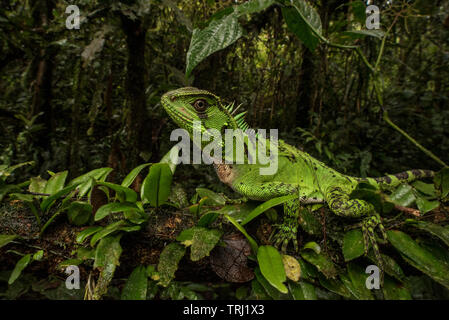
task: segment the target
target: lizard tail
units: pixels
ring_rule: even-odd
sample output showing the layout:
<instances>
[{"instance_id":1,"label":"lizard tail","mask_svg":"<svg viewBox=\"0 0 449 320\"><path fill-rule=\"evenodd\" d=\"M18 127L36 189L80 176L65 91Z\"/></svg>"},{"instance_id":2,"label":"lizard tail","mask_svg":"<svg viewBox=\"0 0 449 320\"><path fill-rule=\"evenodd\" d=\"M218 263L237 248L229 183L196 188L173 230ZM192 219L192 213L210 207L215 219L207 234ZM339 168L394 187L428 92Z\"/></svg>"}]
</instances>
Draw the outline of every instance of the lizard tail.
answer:
<instances>
[{"instance_id":1,"label":"lizard tail","mask_svg":"<svg viewBox=\"0 0 449 320\"><path fill-rule=\"evenodd\" d=\"M435 176L435 172L430 170L424 170L416 169L414 170L406 171L401 173L389 175L383 177L373 178L357 178L357 182L367 182L372 185L379 188L386 187L395 187L399 185L404 182L412 182L416 180L427 178L431 178Z\"/></svg>"}]
</instances>

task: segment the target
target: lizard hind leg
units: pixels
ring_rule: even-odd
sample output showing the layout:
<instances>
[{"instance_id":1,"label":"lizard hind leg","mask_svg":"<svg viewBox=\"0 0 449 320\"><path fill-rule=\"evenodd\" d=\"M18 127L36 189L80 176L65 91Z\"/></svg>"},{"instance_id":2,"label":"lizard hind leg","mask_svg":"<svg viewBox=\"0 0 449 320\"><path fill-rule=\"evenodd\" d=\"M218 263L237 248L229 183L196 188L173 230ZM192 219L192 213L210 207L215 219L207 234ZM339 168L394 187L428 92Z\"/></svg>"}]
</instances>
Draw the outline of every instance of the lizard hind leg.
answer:
<instances>
[{"instance_id":1,"label":"lizard hind leg","mask_svg":"<svg viewBox=\"0 0 449 320\"><path fill-rule=\"evenodd\" d=\"M276 226L276 228L270 237L270 239L273 238L274 244L277 247L282 246L281 251L285 253L287 251L287 247L290 241L293 242L294 248L296 253L298 250L297 234L299 222L298 222L300 205L300 201L298 197L298 199L294 199L284 203L284 212L283 223Z\"/></svg>"},{"instance_id":2,"label":"lizard hind leg","mask_svg":"<svg viewBox=\"0 0 449 320\"><path fill-rule=\"evenodd\" d=\"M377 261L382 272L382 279L383 277L383 262L377 242L374 229L379 228L380 231L384 240L388 238L387 237L380 215L375 210L373 205L366 201L359 199L350 199L348 194L338 187L332 189L328 194L327 200L329 207L336 215L357 218L363 218L362 222L359 224L362 228L364 238L365 254L368 255L369 244L371 244Z\"/></svg>"}]
</instances>

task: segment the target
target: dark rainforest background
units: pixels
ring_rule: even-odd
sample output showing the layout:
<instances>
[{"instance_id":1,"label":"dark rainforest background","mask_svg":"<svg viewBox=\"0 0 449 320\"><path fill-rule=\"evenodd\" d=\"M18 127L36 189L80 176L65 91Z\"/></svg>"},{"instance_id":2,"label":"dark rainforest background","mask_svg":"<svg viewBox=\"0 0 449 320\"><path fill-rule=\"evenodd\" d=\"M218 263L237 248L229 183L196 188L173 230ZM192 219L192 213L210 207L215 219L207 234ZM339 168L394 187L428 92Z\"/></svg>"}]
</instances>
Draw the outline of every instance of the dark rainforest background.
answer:
<instances>
[{"instance_id":1,"label":"dark rainforest background","mask_svg":"<svg viewBox=\"0 0 449 320\"><path fill-rule=\"evenodd\" d=\"M448 213L449 173L444 168L449 161L449 0L336 1L304 0L195 1L173 0L73 0L0 0L0 299L440 299L449 298L449 242ZM174 144L168 137L176 127L162 108L160 98L166 91L187 86L208 89L229 103L241 104L251 128L278 128L280 137L343 173L364 177L415 169L441 171L435 179L411 185L406 184L384 196L361 188L361 195L380 206L390 240L379 241L385 269L383 289L367 290L365 267L377 263L372 251L364 256L361 229L346 229L359 221L335 217L326 207L304 214L298 238L301 251L282 256L267 239L283 209L268 203L260 216L244 226L239 223L261 203L234 203L222 195L235 199L240 197L220 182L211 168L204 165L180 165L175 171L162 159ZM370 3L380 7L380 30L367 30L365 9ZM66 289L64 268L71 264L79 267L80 290ZM68 5L77 5L80 11L80 29L67 29Z\"/></svg>"}]
</instances>

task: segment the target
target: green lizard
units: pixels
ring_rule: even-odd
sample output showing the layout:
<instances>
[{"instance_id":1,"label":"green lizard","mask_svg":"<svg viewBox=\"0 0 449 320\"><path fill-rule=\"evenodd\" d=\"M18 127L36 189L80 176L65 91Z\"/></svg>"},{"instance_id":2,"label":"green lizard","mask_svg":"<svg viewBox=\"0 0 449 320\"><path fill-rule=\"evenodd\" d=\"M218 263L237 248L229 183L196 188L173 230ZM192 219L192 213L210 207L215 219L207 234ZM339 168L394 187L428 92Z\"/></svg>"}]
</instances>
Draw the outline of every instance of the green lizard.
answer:
<instances>
[{"instance_id":1,"label":"green lizard","mask_svg":"<svg viewBox=\"0 0 449 320\"><path fill-rule=\"evenodd\" d=\"M325 202L336 215L347 217L363 218L361 223L364 236L366 254L370 242L373 246L376 256L380 257L374 231L378 227L385 239L386 235L379 215L372 204L360 199L350 199L350 194L360 182L365 182L381 190L390 189L404 182L409 182L422 178L434 177L434 172L426 170L413 170L378 178L358 178L345 175L340 173L304 152L280 140L278 140L278 171L269 175L261 175L258 168L265 166L259 163L251 164L228 164L215 157L214 164L216 172L221 181L246 198L263 201L282 196L295 194L299 197L284 203L284 222L275 229L274 244L278 247L282 244L282 251L286 251L288 243L292 241L297 251L297 237L299 210L302 205L320 202ZM183 129L187 130L192 139L194 132L194 121L201 122L201 127L197 129L204 133L209 129L214 129L222 133L226 129L249 129L248 125L243 119L244 112L234 116L235 110L233 105L223 105L219 97L207 91L191 87L187 87L165 93L161 99L163 106L171 118ZM269 140L257 135L257 140L264 139L267 146L271 144ZM244 153L248 158L248 148L246 144ZM224 149L224 141L220 141L220 146ZM197 147L204 148L204 143Z\"/></svg>"}]
</instances>

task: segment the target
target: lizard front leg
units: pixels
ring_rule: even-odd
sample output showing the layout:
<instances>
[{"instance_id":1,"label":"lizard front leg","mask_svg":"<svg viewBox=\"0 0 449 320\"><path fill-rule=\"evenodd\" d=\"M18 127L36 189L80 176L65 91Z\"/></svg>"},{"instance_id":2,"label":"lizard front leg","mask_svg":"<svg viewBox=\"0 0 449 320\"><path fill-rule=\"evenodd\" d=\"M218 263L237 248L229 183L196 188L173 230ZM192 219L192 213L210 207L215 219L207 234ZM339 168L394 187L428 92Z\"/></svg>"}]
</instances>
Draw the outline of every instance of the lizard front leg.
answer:
<instances>
[{"instance_id":1,"label":"lizard front leg","mask_svg":"<svg viewBox=\"0 0 449 320\"><path fill-rule=\"evenodd\" d=\"M281 248L282 252L286 252L288 244L291 240L293 242L295 251L296 253L298 250L298 245L297 238L299 210L301 205L299 198L288 201L284 204L284 212L283 223L277 226L277 230L274 231L272 235L276 247L282 246Z\"/></svg>"}]
</instances>

